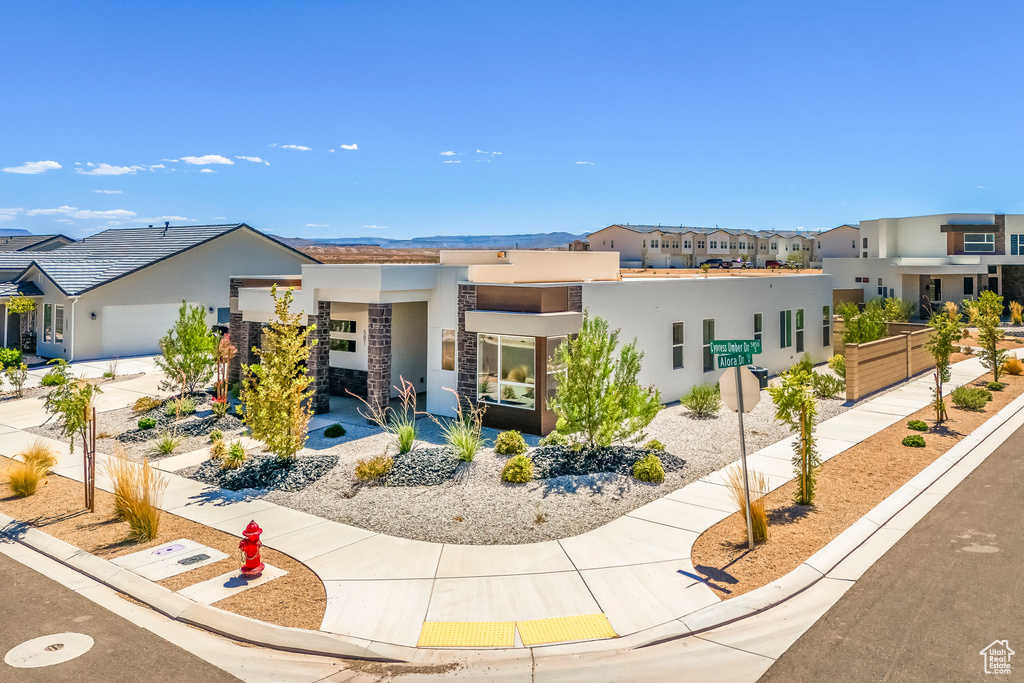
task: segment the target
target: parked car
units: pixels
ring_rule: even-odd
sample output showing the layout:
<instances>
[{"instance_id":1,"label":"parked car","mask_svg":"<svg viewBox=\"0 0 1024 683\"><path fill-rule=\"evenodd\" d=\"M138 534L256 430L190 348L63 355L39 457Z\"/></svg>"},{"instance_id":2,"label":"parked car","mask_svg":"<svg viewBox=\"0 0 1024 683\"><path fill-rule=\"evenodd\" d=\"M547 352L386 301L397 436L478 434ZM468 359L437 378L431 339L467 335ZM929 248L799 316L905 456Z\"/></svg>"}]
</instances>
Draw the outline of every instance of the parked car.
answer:
<instances>
[{"instance_id":1,"label":"parked car","mask_svg":"<svg viewBox=\"0 0 1024 683\"><path fill-rule=\"evenodd\" d=\"M767 260L765 263L765 268L774 269L785 267L783 263L777 260Z\"/></svg>"},{"instance_id":2,"label":"parked car","mask_svg":"<svg viewBox=\"0 0 1024 683\"><path fill-rule=\"evenodd\" d=\"M736 268L753 268L754 266L752 262L741 259L735 259L731 261L731 267Z\"/></svg>"},{"instance_id":3,"label":"parked car","mask_svg":"<svg viewBox=\"0 0 1024 683\"><path fill-rule=\"evenodd\" d=\"M702 262L701 265L709 265L711 268L726 269L730 268L733 264L729 261L718 258L710 258Z\"/></svg>"}]
</instances>

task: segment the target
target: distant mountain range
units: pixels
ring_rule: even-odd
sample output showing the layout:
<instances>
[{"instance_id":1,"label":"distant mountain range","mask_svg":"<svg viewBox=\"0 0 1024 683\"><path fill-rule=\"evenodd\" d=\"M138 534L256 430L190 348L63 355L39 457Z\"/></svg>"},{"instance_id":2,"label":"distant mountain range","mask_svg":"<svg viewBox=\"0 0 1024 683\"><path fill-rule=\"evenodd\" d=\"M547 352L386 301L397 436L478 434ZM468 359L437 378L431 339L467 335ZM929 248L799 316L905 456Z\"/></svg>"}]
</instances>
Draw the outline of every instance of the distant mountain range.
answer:
<instances>
[{"instance_id":1,"label":"distant mountain range","mask_svg":"<svg viewBox=\"0 0 1024 683\"><path fill-rule=\"evenodd\" d=\"M355 237L312 239L275 236L276 238L293 247L325 245L377 246L390 249L542 249L565 247L574 240L585 238L586 234L576 234L565 232L518 234L511 235L433 236L401 240L378 237Z\"/></svg>"},{"instance_id":2,"label":"distant mountain range","mask_svg":"<svg viewBox=\"0 0 1024 683\"><path fill-rule=\"evenodd\" d=\"M0 236L28 235L33 234L29 231L25 229L11 228L0 228Z\"/></svg>"}]
</instances>

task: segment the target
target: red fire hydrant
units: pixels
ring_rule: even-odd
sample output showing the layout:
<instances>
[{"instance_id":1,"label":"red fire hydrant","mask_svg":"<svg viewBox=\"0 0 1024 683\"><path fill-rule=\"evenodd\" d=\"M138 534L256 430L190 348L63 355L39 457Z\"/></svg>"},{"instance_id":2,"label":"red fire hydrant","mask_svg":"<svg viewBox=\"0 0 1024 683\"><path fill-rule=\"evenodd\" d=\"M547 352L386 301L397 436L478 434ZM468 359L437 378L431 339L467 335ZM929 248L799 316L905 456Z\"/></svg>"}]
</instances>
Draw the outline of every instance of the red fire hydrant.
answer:
<instances>
[{"instance_id":1,"label":"red fire hydrant","mask_svg":"<svg viewBox=\"0 0 1024 683\"><path fill-rule=\"evenodd\" d=\"M239 547L242 557L242 564L241 571L242 575L253 577L261 575L265 565L261 562L260 551L262 544L260 538L262 530L256 522L252 519L243 533L243 539L239 542Z\"/></svg>"}]
</instances>

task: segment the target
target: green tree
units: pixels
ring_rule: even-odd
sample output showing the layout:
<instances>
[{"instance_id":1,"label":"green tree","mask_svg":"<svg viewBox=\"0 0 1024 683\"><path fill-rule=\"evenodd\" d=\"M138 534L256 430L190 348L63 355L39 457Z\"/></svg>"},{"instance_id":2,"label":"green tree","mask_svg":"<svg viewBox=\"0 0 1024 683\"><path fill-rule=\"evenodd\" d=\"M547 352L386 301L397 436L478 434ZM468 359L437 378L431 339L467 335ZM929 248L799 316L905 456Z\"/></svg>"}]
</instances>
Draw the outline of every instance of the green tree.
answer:
<instances>
[{"instance_id":1,"label":"green tree","mask_svg":"<svg viewBox=\"0 0 1024 683\"><path fill-rule=\"evenodd\" d=\"M275 306L275 317L266 329L264 347L252 349L260 360L257 364L242 366L245 380L240 398L245 407L243 422L251 428L253 437L264 442L269 450L281 460L291 460L304 445L308 437L307 431L312 409L309 399L314 393L309 388L313 381L308 373L306 365L311 347L318 342L308 339L316 324L303 327L304 312L290 313L290 307L293 301L293 290L289 287L280 298L275 283L270 290Z\"/></svg>"},{"instance_id":2,"label":"green tree","mask_svg":"<svg viewBox=\"0 0 1024 683\"><path fill-rule=\"evenodd\" d=\"M913 316L917 306L913 301L908 301L895 297L884 298L882 303L884 320L888 322L907 322Z\"/></svg>"},{"instance_id":3,"label":"green tree","mask_svg":"<svg viewBox=\"0 0 1024 683\"><path fill-rule=\"evenodd\" d=\"M888 332L883 306L877 299L869 302L861 312L855 303L846 302L837 308L837 313L843 318L845 330L843 336L843 344L860 344L878 340L886 337Z\"/></svg>"},{"instance_id":4,"label":"green tree","mask_svg":"<svg viewBox=\"0 0 1024 683\"><path fill-rule=\"evenodd\" d=\"M804 370L781 374L781 382L775 386L769 386L768 391L776 407L776 418L788 426L799 437L794 443L794 453L793 462L797 478L797 491L794 497L796 503L800 505L809 505L813 502L817 467L821 464L813 435L814 419L817 413L817 405L811 385L811 374Z\"/></svg>"},{"instance_id":5,"label":"green tree","mask_svg":"<svg viewBox=\"0 0 1024 683\"><path fill-rule=\"evenodd\" d=\"M42 397L45 410L56 419L62 435L70 440L73 450L76 437L80 437L85 445L88 427L92 417L92 407L95 397L103 391L98 386L83 379L76 379L69 376L65 365L59 365L54 367L65 374L65 379L56 385L49 393Z\"/></svg>"},{"instance_id":6,"label":"green tree","mask_svg":"<svg viewBox=\"0 0 1024 683\"><path fill-rule=\"evenodd\" d=\"M947 416L943 393L943 383L948 382L950 378L950 358L955 343L963 338L964 329L961 315L955 304L933 313L928 324L933 329L929 339L925 345L926 351L934 357L935 365L933 395L933 405L935 412L936 424L941 424Z\"/></svg>"},{"instance_id":7,"label":"green tree","mask_svg":"<svg viewBox=\"0 0 1024 683\"><path fill-rule=\"evenodd\" d=\"M798 272L807 267L805 255L801 252L796 252L788 255L787 259L787 263L789 267L798 271Z\"/></svg>"},{"instance_id":8,"label":"green tree","mask_svg":"<svg viewBox=\"0 0 1024 683\"><path fill-rule=\"evenodd\" d=\"M978 330L978 338L980 349L979 357L983 366L992 372L994 381L998 381L1002 373L1002 367L1007 357L1007 351L998 347L1005 335L1004 331L999 327L1000 319L1003 309L1003 298L990 290L982 291L977 301L973 305L977 315L974 323Z\"/></svg>"},{"instance_id":9,"label":"green tree","mask_svg":"<svg viewBox=\"0 0 1024 683\"><path fill-rule=\"evenodd\" d=\"M609 331L608 322L600 317L591 317L587 311L578 337L568 339L558 347L555 358L559 376L556 394L547 404L557 415L556 430L570 439L574 446L606 447L617 441L637 441L643 439L643 431L661 408L660 394L654 387L642 388L636 381L644 354L636 349L636 340L622 346L616 358L615 352L619 344L619 330Z\"/></svg>"},{"instance_id":10,"label":"green tree","mask_svg":"<svg viewBox=\"0 0 1024 683\"><path fill-rule=\"evenodd\" d=\"M203 306L188 306L184 300L179 310L179 317L175 324L160 341L162 357L156 359L156 364L167 375L160 388L178 390L183 396L194 392L212 379L215 365L215 356L218 340L217 336L207 324Z\"/></svg>"},{"instance_id":11,"label":"green tree","mask_svg":"<svg viewBox=\"0 0 1024 683\"><path fill-rule=\"evenodd\" d=\"M7 306L8 313L18 314L19 318L19 349L23 346L27 328L27 316L26 314L36 309L36 301L22 294L20 294L9 299Z\"/></svg>"}]
</instances>

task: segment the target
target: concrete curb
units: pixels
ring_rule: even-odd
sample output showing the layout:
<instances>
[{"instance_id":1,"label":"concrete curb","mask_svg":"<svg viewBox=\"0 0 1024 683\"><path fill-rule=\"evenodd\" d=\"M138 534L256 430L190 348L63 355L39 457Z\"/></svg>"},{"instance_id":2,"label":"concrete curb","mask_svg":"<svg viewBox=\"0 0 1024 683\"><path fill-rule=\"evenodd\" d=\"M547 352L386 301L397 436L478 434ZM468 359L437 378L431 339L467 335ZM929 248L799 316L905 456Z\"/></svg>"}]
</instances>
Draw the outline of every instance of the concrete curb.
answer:
<instances>
[{"instance_id":1,"label":"concrete curb","mask_svg":"<svg viewBox=\"0 0 1024 683\"><path fill-rule=\"evenodd\" d=\"M82 550L0 512L0 537L25 546L112 589L144 604L169 618L240 641L275 649L305 654L391 662L407 661L377 652L376 642L333 634L271 624L199 603L161 586L117 565Z\"/></svg>"}]
</instances>

